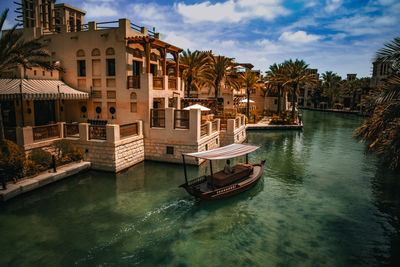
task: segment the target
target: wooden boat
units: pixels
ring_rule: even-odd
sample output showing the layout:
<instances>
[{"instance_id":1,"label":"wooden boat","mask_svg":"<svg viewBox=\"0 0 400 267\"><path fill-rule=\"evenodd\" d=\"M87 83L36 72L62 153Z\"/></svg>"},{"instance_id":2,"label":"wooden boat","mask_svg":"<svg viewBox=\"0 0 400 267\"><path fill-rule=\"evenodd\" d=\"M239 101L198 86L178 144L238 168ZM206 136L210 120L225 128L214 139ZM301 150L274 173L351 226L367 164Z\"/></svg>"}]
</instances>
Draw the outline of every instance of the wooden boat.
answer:
<instances>
[{"instance_id":1,"label":"wooden boat","mask_svg":"<svg viewBox=\"0 0 400 267\"><path fill-rule=\"evenodd\" d=\"M201 200L210 200L219 199L235 195L245 191L253 187L259 180L264 170L265 160L264 160L257 164L250 164L248 161L248 153L252 152L259 148L258 146L243 144L232 144L227 146L218 148L212 150L200 152L182 154L185 177L185 183L179 186L185 189L188 193ZM185 156L189 156L209 160L210 164L210 175L204 175L188 181L185 160ZM226 174L223 170L213 174L212 160L220 160L234 158L242 155L246 155L246 163L244 164L240 163L232 167L233 172Z\"/></svg>"}]
</instances>

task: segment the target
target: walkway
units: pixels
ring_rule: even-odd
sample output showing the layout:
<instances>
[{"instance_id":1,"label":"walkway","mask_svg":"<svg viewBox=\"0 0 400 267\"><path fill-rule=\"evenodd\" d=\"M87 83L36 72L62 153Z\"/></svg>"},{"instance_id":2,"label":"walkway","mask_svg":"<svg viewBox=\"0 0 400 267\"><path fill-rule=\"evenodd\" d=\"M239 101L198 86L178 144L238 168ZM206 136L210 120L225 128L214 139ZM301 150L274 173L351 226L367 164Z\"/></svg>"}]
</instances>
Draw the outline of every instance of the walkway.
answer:
<instances>
[{"instance_id":1,"label":"walkway","mask_svg":"<svg viewBox=\"0 0 400 267\"><path fill-rule=\"evenodd\" d=\"M76 174L86 170L90 169L91 163L83 161L81 162L76 162L65 165L58 168L56 173L52 172L44 172L32 178L27 178L20 181L14 184L7 184L7 190L0 190L0 200L5 201L19 195L41 187Z\"/></svg>"}]
</instances>

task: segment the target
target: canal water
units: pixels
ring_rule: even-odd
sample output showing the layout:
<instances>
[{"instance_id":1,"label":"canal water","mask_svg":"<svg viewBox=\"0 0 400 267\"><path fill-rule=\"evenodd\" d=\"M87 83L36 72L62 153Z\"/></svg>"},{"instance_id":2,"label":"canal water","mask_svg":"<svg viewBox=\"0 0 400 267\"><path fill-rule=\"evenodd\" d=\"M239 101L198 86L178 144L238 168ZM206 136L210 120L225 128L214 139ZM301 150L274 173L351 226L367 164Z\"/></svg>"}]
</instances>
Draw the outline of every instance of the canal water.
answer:
<instances>
[{"instance_id":1,"label":"canal water","mask_svg":"<svg viewBox=\"0 0 400 267\"><path fill-rule=\"evenodd\" d=\"M305 126L303 131L253 131L248 133L248 143L259 144L262 148L250 155L252 163L267 159L264 175L252 190L228 199L206 203L198 203L177 186L184 182L182 166L178 165L150 162L140 164L118 175L92 171L46 187L0 205L0 266L153 266L157 265L178 266L354 266L399 265L399 222L400 206L399 187L400 175L388 171L382 167L374 156L364 155L364 145L355 141L352 136L354 129L363 121L358 116L305 111L303 115ZM189 174L193 177L209 170L207 164L200 167L189 167Z\"/></svg>"}]
</instances>

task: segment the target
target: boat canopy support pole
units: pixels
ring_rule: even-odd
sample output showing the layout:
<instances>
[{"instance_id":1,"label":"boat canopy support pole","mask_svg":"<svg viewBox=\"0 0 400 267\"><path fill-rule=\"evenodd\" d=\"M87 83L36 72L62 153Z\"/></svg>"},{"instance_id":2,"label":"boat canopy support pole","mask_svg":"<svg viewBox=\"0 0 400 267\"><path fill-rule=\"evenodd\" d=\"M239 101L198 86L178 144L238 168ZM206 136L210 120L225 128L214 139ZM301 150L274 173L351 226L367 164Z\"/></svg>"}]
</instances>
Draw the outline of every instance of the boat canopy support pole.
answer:
<instances>
[{"instance_id":1,"label":"boat canopy support pole","mask_svg":"<svg viewBox=\"0 0 400 267\"><path fill-rule=\"evenodd\" d=\"M247 165L249 162L248 158L248 154L246 154L246 161Z\"/></svg>"},{"instance_id":2,"label":"boat canopy support pole","mask_svg":"<svg viewBox=\"0 0 400 267\"><path fill-rule=\"evenodd\" d=\"M187 174L186 166L185 162L185 158L183 154L182 155L184 170L184 172L186 185L188 185Z\"/></svg>"},{"instance_id":3,"label":"boat canopy support pole","mask_svg":"<svg viewBox=\"0 0 400 267\"><path fill-rule=\"evenodd\" d=\"M208 160L210 161L210 169L211 175L212 187L214 190L214 184L213 171L212 164L212 160Z\"/></svg>"}]
</instances>

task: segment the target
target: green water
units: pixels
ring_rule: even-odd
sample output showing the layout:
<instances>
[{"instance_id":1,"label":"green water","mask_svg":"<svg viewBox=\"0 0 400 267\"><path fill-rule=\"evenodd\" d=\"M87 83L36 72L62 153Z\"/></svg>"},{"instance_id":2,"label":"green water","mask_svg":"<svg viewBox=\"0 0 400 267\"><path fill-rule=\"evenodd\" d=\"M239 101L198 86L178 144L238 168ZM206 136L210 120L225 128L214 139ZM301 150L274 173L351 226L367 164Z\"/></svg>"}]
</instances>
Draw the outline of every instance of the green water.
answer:
<instances>
[{"instance_id":1,"label":"green water","mask_svg":"<svg viewBox=\"0 0 400 267\"><path fill-rule=\"evenodd\" d=\"M46 187L0 205L0 266L152 266L157 265L184 266L372 266L399 263L400 228L398 218L400 211L399 183L400 175L389 172L382 168L374 156L365 156L363 144L357 143L352 137L352 132L362 121L356 116L305 111L303 116L305 125L304 131L270 132L248 132L248 141L263 147L249 156L252 162L267 159L265 171L259 183L251 190L229 199L206 203L196 203L184 190L177 187L183 180L183 171L180 165L149 162L140 164L117 176L111 174L92 171ZM188 170L191 176L208 171L208 165L203 165L199 168L192 167Z\"/></svg>"}]
</instances>

